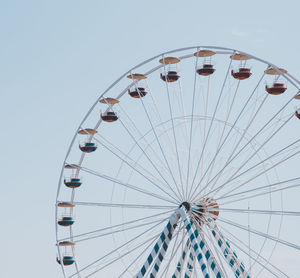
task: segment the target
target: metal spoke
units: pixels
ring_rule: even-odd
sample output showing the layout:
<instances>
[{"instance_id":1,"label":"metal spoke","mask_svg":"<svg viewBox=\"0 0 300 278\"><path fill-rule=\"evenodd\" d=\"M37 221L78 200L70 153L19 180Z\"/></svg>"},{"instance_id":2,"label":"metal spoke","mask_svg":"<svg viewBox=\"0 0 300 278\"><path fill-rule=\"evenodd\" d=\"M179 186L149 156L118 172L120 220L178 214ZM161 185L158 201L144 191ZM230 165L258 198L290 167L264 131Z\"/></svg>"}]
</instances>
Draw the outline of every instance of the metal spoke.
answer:
<instances>
[{"instance_id":1,"label":"metal spoke","mask_svg":"<svg viewBox=\"0 0 300 278\"><path fill-rule=\"evenodd\" d=\"M143 254L145 254L146 250L148 250L152 245L155 241L156 240L156 236L160 235L158 233L153 239L146 247L146 248L143 249L142 252L139 253L132 262L132 263L128 265L126 269L118 276L119 278L123 276L129 269L131 267L138 261Z\"/></svg>"},{"instance_id":2,"label":"metal spoke","mask_svg":"<svg viewBox=\"0 0 300 278\"><path fill-rule=\"evenodd\" d=\"M151 89L147 81L148 80L145 80L149 94L151 97L152 102L155 108L155 110L160 122L162 125L164 133L166 133L168 140L170 146L172 150L174 156L176 156L176 152L174 144L175 143L171 140L170 135L167 131L165 125L166 122L169 122L164 120L163 119L159 109L158 108L157 101L155 99L154 94L153 94Z\"/></svg>"},{"instance_id":3,"label":"metal spoke","mask_svg":"<svg viewBox=\"0 0 300 278\"><path fill-rule=\"evenodd\" d=\"M123 226L146 220L152 218L160 216L165 215L168 213L172 212L175 210L171 210L169 211L160 213L137 219L136 219L126 222L114 225L104 228L103 228L88 232L72 236L73 239L85 236L92 235L96 233L102 232L117 228L121 227L125 227ZM70 240L70 238L68 237L66 238L65 238L57 240L57 242Z\"/></svg>"},{"instance_id":4,"label":"metal spoke","mask_svg":"<svg viewBox=\"0 0 300 278\"><path fill-rule=\"evenodd\" d=\"M138 128L133 120L123 107L122 107L120 103L118 105L121 109L122 111L127 117L130 121L130 125L134 127L138 133L140 137L145 143L151 150L151 151L159 161L164 168L168 171L168 169L166 163L162 160L161 159L154 148L152 147L151 143L148 142L145 137L147 137L146 136L142 134L142 133ZM149 132L145 133L148 134L148 133Z\"/></svg>"},{"instance_id":5,"label":"metal spoke","mask_svg":"<svg viewBox=\"0 0 300 278\"><path fill-rule=\"evenodd\" d=\"M229 138L229 137L231 133L234 129L237 123L243 114L250 101L254 95L262 81L265 75L265 73L264 72L257 84L249 97L241 110L227 134L222 143L217 149L217 151L214 157L207 168L207 169L203 176L199 182L198 185L202 182L208 171L210 167L211 169L212 164L215 160L225 144ZM224 167L217 175L220 176L223 172L232 155L233 155L236 148L240 143L242 139L246 133L254 119L262 107L267 97L267 94L266 96L254 115L250 121L247 127L244 131L243 135L242 135L240 140L233 149L233 152L229 157ZM204 187L202 191L206 189L210 183L211 182L207 182L206 186ZM195 190L192 195L192 197L195 193ZM215 176L214 178L211 180L214 180Z\"/></svg>"},{"instance_id":6,"label":"metal spoke","mask_svg":"<svg viewBox=\"0 0 300 278\"><path fill-rule=\"evenodd\" d=\"M200 154L200 157L197 164L194 176L192 182L190 190L188 195L188 199L189 199L193 191L192 191L196 177L200 165L203 158L204 153L205 149L208 139L210 133L217 111L224 89L229 73L231 67L232 61L232 59L230 59L230 61L225 77L224 81L221 88L217 103L216 104L214 111L213 116L211 120L209 128Z\"/></svg>"},{"instance_id":7,"label":"metal spoke","mask_svg":"<svg viewBox=\"0 0 300 278\"><path fill-rule=\"evenodd\" d=\"M148 209L174 209L178 206L169 206L151 205L146 205L134 204L116 203L108 203L90 202L73 202L72 204L76 205L89 206L111 207L124 208L129 208Z\"/></svg>"},{"instance_id":8,"label":"metal spoke","mask_svg":"<svg viewBox=\"0 0 300 278\"><path fill-rule=\"evenodd\" d=\"M268 95L266 95L252 118L250 120L247 126L244 130L238 141L232 149L232 151L227 160L225 164L225 166L222 170L218 175L218 176L215 180L213 185L212 186L213 189L226 168L227 162L229 166L229 164L232 157L239 146L247 133L251 125L254 121L256 117L262 108L264 104L268 97ZM253 156L251 158L257 154L259 150L253 152ZM246 160L246 164L248 161L249 160ZM271 136L270 137L271 139ZM261 147L262 149L262 146Z\"/></svg>"},{"instance_id":9,"label":"metal spoke","mask_svg":"<svg viewBox=\"0 0 300 278\"><path fill-rule=\"evenodd\" d=\"M130 184L119 180L109 176L102 174L99 173L93 170L83 167L79 168L83 171L88 173L99 177L112 182L123 186L130 189L144 194L149 196L154 197L161 200L168 201L166 202L177 204L177 200L176 199L173 201L156 194L151 192L149 192L136 186ZM173 197L172 196L168 196L171 197L173 200Z\"/></svg>"},{"instance_id":10,"label":"metal spoke","mask_svg":"<svg viewBox=\"0 0 300 278\"><path fill-rule=\"evenodd\" d=\"M116 256L118 257L103 266L100 268L96 270L89 274L90 275L84 276L87 278L97 273L107 267L121 259L137 249L144 245L150 241L155 239L159 234L156 234L156 235L145 241L141 243L135 247L129 250L126 250L126 252L124 254Z\"/></svg>"},{"instance_id":11,"label":"metal spoke","mask_svg":"<svg viewBox=\"0 0 300 278\"><path fill-rule=\"evenodd\" d=\"M124 128L133 140L135 143L144 154L145 156L154 168L159 175L165 182L171 191L173 192L177 199L176 200L178 201L180 199L176 192L172 189L171 185L169 184L165 178L158 169L158 168L154 163L149 157L148 155L135 138L126 126L120 118L119 120ZM153 129L153 125L152 127L152 131L153 130L157 138L156 132ZM169 169L171 175L172 177L172 173ZM168 164L166 158L165 159L167 164ZM152 126L152 122L150 120L150 122ZM173 196L172 198L174 199ZM168 168L170 168L169 166ZM173 178L174 180L174 177Z\"/></svg>"},{"instance_id":12,"label":"metal spoke","mask_svg":"<svg viewBox=\"0 0 300 278\"><path fill-rule=\"evenodd\" d=\"M152 230L156 227L162 223L164 222L162 221L159 223L154 225L145 231L144 231L136 236L132 238L128 241L121 245L109 252L104 255L98 259L92 262L86 266L81 269L80 268L80 273L81 272L89 268L102 260L107 257L124 247L129 244L133 242L142 236L146 233ZM77 273L74 274L70 276L69 277L69 278L74 277ZM158 235L154 236L157 237ZM147 242L149 241L148 239Z\"/></svg>"},{"instance_id":13,"label":"metal spoke","mask_svg":"<svg viewBox=\"0 0 300 278\"><path fill-rule=\"evenodd\" d=\"M181 200L185 199L184 198L183 193L184 195L183 184L184 184L183 182L182 171L179 160L179 156L177 142L174 125L174 122L172 108L170 100L169 86L168 85L167 78L167 74L165 64L165 57L163 54L162 59L163 57L163 63L164 73L166 77L166 83L165 81L166 87L168 100L169 110L172 125L173 137L176 153L177 162L178 170L179 173L182 190L182 194L180 194L182 199ZM177 187L178 191L180 191L178 187ZM177 184L175 185L177 186Z\"/></svg>"},{"instance_id":14,"label":"metal spoke","mask_svg":"<svg viewBox=\"0 0 300 278\"><path fill-rule=\"evenodd\" d=\"M106 139L103 135L98 134L96 135L107 143L105 144L108 144L114 148L117 152L123 155L124 159L128 159L136 166L140 169L147 173L153 178L160 182L160 183L164 184L165 183L160 180L158 178L158 177L153 174L147 169L137 162L139 160L135 160L129 156L130 152L134 149L134 145L127 153L125 153L116 146L110 141ZM149 144L147 141L146 149L151 146L151 141ZM146 136L148 134L146 133L145 135L140 138L145 137ZM101 144L101 145L105 145L102 141ZM107 145L105 146L109 148L109 146ZM141 155L143 155L142 153ZM152 148L151 149L152 151Z\"/></svg>"},{"instance_id":15,"label":"metal spoke","mask_svg":"<svg viewBox=\"0 0 300 278\"><path fill-rule=\"evenodd\" d=\"M296 244L283 240L265 233L242 225L226 219L222 217L223 218L219 217L218 220L222 222L241 229L251 233L254 234L258 235L264 238L266 238L273 241L289 247L293 248L297 250L300 250L300 246Z\"/></svg>"},{"instance_id":16,"label":"metal spoke","mask_svg":"<svg viewBox=\"0 0 300 278\"><path fill-rule=\"evenodd\" d=\"M124 228L123 226L122 228L115 230L111 230L105 233L101 234L99 234L87 237L88 238L79 239L71 242L77 243L85 241L90 240L107 236L110 236L118 233L122 233L126 231L135 229L153 224L159 222L161 223L162 222L168 219L169 218L163 218L154 221L142 223L143 224L136 225L129 227Z\"/></svg>"},{"instance_id":17,"label":"metal spoke","mask_svg":"<svg viewBox=\"0 0 300 278\"><path fill-rule=\"evenodd\" d=\"M260 146L251 156L247 158L243 164L234 172L228 180L230 181L245 165L249 163L254 156L272 139L281 128L289 122L294 115L291 115L275 132L269 136L269 138L261 145ZM270 158L266 159L264 161L270 160ZM216 183L217 179L215 182ZM260 162L259 164L261 164Z\"/></svg>"},{"instance_id":18,"label":"metal spoke","mask_svg":"<svg viewBox=\"0 0 300 278\"><path fill-rule=\"evenodd\" d=\"M274 115L273 115L271 119L248 141L237 153L234 157L229 160L226 164L211 180L207 185L208 186L219 174L223 172L223 171L235 158L239 156L242 152L257 136L274 120L277 115L283 111L294 98L293 96L282 108L281 106L281 109Z\"/></svg>"},{"instance_id":19,"label":"metal spoke","mask_svg":"<svg viewBox=\"0 0 300 278\"><path fill-rule=\"evenodd\" d=\"M186 193L186 197L188 194L189 178L191 153L192 140L193 132L193 128L194 112L196 87L197 75L197 71L198 61L199 57L197 55L195 63L194 83L193 90L192 105L191 116L190 131L190 135L188 155L188 161L187 174L187 178L186 189L187 187ZM197 49L197 53L199 51L198 47ZM194 173L193 174L194 176Z\"/></svg>"},{"instance_id":20,"label":"metal spoke","mask_svg":"<svg viewBox=\"0 0 300 278\"><path fill-rule=\"evenodd\" d=\"M227 123L232 111L233 106L236 98L240 83L240 80L238 80L237 87L236 87L232 101L227 113L226 117L225 122L223 126L220 138L216 150L217 148L217 150L212 160L212 163L209 164L211 165L207 167L207 169L204 174L201 178L200 182L199 182L197 187L199 186L204 178L204 177L206 174L206 172L209 173L208 176L208 181L210 178L210 176L214 167L217 156L218 151L225 140L222 142L226 127L226 125L225 123Z\"/></svg>"},{"instance_id":21,"label":"metal spoke","mask_svg":"<svg viewBox=\"0 0 300 278\"><path fill-rule=\"evenodd\" d=\"M229 203L239 202L239 201L253 198L268 194L274 193L279 191L283 191L289 189L300 187L300 183L284 187L276 188L276 186L281 185L287 182L299 180L300 178L295 178L290 180L279 182L272 184L264 186L259 187L241 192L228 195L218 198L216 198L216 201L238 196L254 192L254 195L253 195L242 197L238 199L220 203L220 205L231 204ZM259 190L269 190L261 193L255 193L255 192Z\"/></svg>"},{"instance_id":22,"label":"metal spoke","mask_svg":"<svg viewBox=\"0 0 300 278\"><path fill-rule=\"evenodd\" d=\"M103 146L117 157L127 165L134 171L141 175L143 177L147 180L157 188L167 195L168 197L170 194L162 188L163 187L154 182L147 176L136 167L135 166L130 164L129 162L124 159L117 153L113 151L100 141L96 139L95 140Z\"/></svg>"},{"instance_id":23,"label":"metal spoke","mask_svg":"<svg viewBox=\"0 0 300 278\"><path fill-rule=\"evenodd\" d=\"M253 166L249 168L237 176L234 177L229 181L210 191L208 194L211 194L219 190L220 189L224 188L225 185L228 185L228 183L233 181L240 177L254 168L268 160L275 156L276 156L290 147L294 145L299 142L300 142L300 139L297 140L293 142L293 143L271 155L267 158ZM235 190L242 187L242 186L258 177L272 169L291 158L300 153L300 151L298 151L287 157L276 163L270 167L251 178L237 187L236 187L225 194L223 195L229 194Z\"/></svg>"},{"instance_id":24,"label":"metal spoke","mask_svg":"<svg viewBox=\"0 0 300 278\"><path fill-rule=\"evenodd\" d=\"M295 216L300 216L300 211L294 211L268 210L262 210L244 209L239 209L225 208L209 209L209 208L206 210L211 211L220 211L225 212L244 213L261 214L274 215L278 215Z\"/></svg>"},{"instance_id":25,"label":"metal spoke","mask_svg":"<svg viewBox=\"0 0 300 278\"><path fill-rule=\"evenodd\" d=\"M291 278L283 272L268 260L261 255L257 252L248 246L242 241L237 237L235 236L225 228L223 227L221 229L231 236L229 236L227 237L229 242L237 248L246 255L250 257L254 262L255 263L257 263L263 267L263 269L267 270L268 271L275 276L279 278L282 278L282 276L279 276L272 271L268 268L265 266L269 265L272 266L275 270L279 272L283 275L288 278ZM254 258L249 252L249 248L252 251L250 252L254 254L258 257L256 258ZM262 260L263 261L262 263L258 261L258 258ZM242 244L247 250L246 250L242 248L241 247ZM237 241L239 243L238 244L233 241L233 239Z\"/></svg>"},{"instance_id":26,"label":"metal spoke","mask_svg":"<svg viewBox=\"0 0 300 278\"><path fill-rule=\"evenodd\" d=\"M163 176L157 167L149 157L129 130L120 118L120 121L122 125L130 136L134 141L136 144L144 154L148 160L168 186L171 191L173 192L177 199L178 200L180 200L180 193L179 195L174 191L172 187ZM176 182L165 155L163 150L160 144L158 137L151 120L146 109L143 101L141 97L140 99L146 115L151 126L151 128L155 136L158 143L163 156L169 170L171 176L177 188L177 184Z\"/></svg>"}]
</instances>

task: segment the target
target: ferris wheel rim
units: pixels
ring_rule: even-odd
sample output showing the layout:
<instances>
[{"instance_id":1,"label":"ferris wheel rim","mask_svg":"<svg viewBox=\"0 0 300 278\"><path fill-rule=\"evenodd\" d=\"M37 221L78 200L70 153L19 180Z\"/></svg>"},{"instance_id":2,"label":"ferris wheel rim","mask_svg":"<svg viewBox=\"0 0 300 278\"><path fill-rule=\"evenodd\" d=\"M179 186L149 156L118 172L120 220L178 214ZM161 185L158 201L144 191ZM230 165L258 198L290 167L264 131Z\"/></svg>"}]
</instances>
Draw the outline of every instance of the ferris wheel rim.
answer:
<instances>
[{"instance_id":1,"label":"ferris wheel rim","mask_svg":"<svg viewBox=\"0 0 300 278\"><path fill-rule=\"evenodd\" d=\"M289 73L284 73L279 70L279 67L275 66L274 64L246 52L241 51L236 49L216 46L204 46L198 45L200 46L195 46L180 48L160 53L136 65L123 74L107 87L107 89L103 91L103 93L98 97L96 101L91 107L86 114L83 119L80 123L72 139L66 155L61 169L61 175L63 172L63 170L70 152L72 145L73 145L78 132L89 115L104 95L110 90L125 77L133 71L138 68L149 62L154 60L164 55L171 54L175 52L188 50L195 49L215 49L229 51L224 53L218 53L221 54L229 54L237 52L248 56L255 60L259 61L265 64L274 68L280 76L282 76L292 84L300 91L300 81ZM56 201L59 194L60 186L62 178L62 174L59 178ZM193 53L187 56L192 58ZM161 64L159 67L164 67ZM129 88L133 86L133 83ZM297 85L294 83L296 81ZM127 91L127 87L125 91ZM156 68L155 70L159 68Z\"/></svg>"},{"instance_id":2,"label":"ferris wheel rim","mask_svg":"<svg viewBox=\"0 0 300 278\"><path fill-rule=\"evenodd\" d=\"M189 47L177 49L161 53L135 66L128 71L120 77L107 88L100 96L97 100L92 106L81 122L72 140L64 160L59 181L59 185L57 191L56 203L58 202L58 198L63 177L64 170L64 166L66 165L71 149L75 142L76 137L78 132L82 127L82 125L101 99L105 96L105 94L109 91L118 83L125 77L130 74L136 69L152 61L157 58L162 57L165 55L171 54L177 52L194 49L212 49L219 50L218 54L226 54L239 53L247 55L253 59L268 65L269 67L273 67L278 74L283 77L292 84L299 90L300 86L300 82L294 77L288 73L282 73L279 68L272 64L259 58L244 52L234 49L221 47L211 46L197 46L195 47ZM58 219L58 211L56 205L56 215L55 219L56 223L55 222L56 228L56 237L58 241L57 221ZM152 69L152 73L165 65L161 65ZM127 90L127 88L123 93L118 96L117 99L124 95ZM186 57L180 57L183 59L193 57L189 55L185 55ZM129 88L133 87L136 82L133 82ZM60 259L62 255L59 253ZM79 163L78 166L82 166ZM62 267L64 269L63 264Z\"/></svg>"}]
</instances>

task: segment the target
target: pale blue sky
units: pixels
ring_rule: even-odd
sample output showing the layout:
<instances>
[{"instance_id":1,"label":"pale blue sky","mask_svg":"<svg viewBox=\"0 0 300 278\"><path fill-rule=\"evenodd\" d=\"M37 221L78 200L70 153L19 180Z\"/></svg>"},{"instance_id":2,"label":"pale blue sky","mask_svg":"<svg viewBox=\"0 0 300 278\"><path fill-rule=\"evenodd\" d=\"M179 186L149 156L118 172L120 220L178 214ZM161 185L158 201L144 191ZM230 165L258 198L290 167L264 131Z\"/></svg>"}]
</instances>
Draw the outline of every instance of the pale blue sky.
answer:
<instances>
[{"instance_id":1,"label":"pale blue sky","mask_svg":"<svg viewBox=\"0 0 300 278\"><path fill-rule=\"evenodd\" d=\"M276 1L200 1L159 1L155 0L149 1L75 1L19 1L0 1L0 88L1 147L1 216L1 277L41 277L46 278L61 277L61 271L55 260L54 206L57 186L61 165L71 139L81 119L98 96L104 89L124 72L136 64L163 51L193 45L212 45L236 48L263 58L287 69L296 77L300 77L299 62L299 18L300 2L296 0Z\"/></svg>"}]
</instances>

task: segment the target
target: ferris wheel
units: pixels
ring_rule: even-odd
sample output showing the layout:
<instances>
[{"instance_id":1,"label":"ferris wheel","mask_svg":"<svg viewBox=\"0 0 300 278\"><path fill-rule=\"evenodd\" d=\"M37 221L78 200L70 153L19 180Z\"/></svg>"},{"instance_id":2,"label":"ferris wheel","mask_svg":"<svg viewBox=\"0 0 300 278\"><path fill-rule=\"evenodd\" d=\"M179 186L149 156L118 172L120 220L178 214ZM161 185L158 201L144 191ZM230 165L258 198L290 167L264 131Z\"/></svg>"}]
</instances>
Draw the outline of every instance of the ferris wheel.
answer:
<instances>
[{"instance_id":1,"label":"ferris wheel","mask_svg":"<svg viewBox=\"0 0 300 278\"><path fill-rule=\"evenodd\" d=\"M57 261L61 266L64 277L170 277L174 278L185 277L295 277L293 273L299 273L300 249L299 231L300 225L300 210L299 206L300 182L299 168L300 154L300 111L298 107L300 82L286 70L271 63L238 50L211 46L197 46L173 50L156 56L141 63L124 74L102 93L81 122L68 149L59 181L56 203L56 227Z\"/></svg>"}]
</instances>

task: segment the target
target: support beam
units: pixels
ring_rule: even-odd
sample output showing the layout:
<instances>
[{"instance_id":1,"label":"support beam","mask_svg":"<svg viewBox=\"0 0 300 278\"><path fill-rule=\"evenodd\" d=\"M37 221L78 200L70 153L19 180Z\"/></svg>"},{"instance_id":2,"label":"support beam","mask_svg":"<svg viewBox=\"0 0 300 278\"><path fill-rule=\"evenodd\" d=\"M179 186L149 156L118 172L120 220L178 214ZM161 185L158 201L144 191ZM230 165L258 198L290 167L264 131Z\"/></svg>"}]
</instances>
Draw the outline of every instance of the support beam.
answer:
<instances>
[{"instance_id":1,"label":"support beam","mask_svg":"<svg viewBox=\"0 0 300 278\"><path fill-rule=\"evenodd\" d=\"M168 237L168 235L174 231L174 226L176 226L180 216L177 209L172 215L167 225L164 229L154 247L140 271L137 275L136 278L140 278L145 277L145 276L151 265L154 259L158 254L165 241Z\"/></svg>"},{"instance_id":2,"label":"support beam","mask_svg":"<svg viewBox=\"0 0 300 278\"><path fill-rule=\"evenodd\" d=\"M245 267L243 263L239 260L236 254L231 248L230 244L229 243L224 237L220 231L216 224L213 220L209 219L208 223L207 223L218 245L222 251L223 254L225 259L233 271L234 275L238 278L241 277L246 278L250 278L250 276L245 269Z\"/></svg>"},{"instance_id":3,"label":"support beam","mask_svg":"<svg viewBox=\"0 0 300 278\"><path fill-rule=\"evenodd\" d=\"M187 256L186 256L189 251L191 247L190 240L188 239L186 243L185 247L179 260L176 267L174 274L173 273L172 278L176 278L180 277L181 271L183 266L185 262L185 260Z\"/></svg>"},{"instance_id":4,"label":"support beam","mask_svg":"<svg viewBox=\"0 0 300 278\"><path fill-rule=\"evenodd\" d=\"M159 254L156 257L156 259L152 270L150 276L150 278L155 278L159 270L161 264L167 251L169 244L173 236L174 231L177 225L177 223L174 223L176 224L170 226L170 229L167 230L169 231L167 235L167 236L161 246Z\"/></svg>"},{"instance_id":5,"label":"support beam","mask_svg":"<svg viewBox=\"0 0 300 278\"><path fill-rule=\"evenodd\" d=\"M210 278L205 260L205 258L215 277L220 278L225 277L225 275L217 263L216 259L203 238L203 234L197 228L190 216L190 205L187 203L183 203L171 216L167 225L164 229L149 256L139 272L136 276L136 278L144 278L148 273L150 278L155 278L158 273L161 264L164 259L165 254L167 250L175 229L180 218L181 217L188 234L188 239L184 250L173 275L172 278L176 278L180 276L187 254L189 254L189 259L187 263L187 268L185 274L185 278L190 278L193 272L193 262L195 257L200 265L204 278ZM149 275L149 268L153 265L151 273ZM240 274L235 277L244 277L251 278L248 276L240 276ZM239 268L243 267L243 265L239 263ZM217 233L213 233L215 237Z\"/></svg>"},{"instance_id":6,"label":"support beam","mask_svg":"<svg viewBox=\"0 0 300 278\"><path fill-rule=\"evenodd\" d=\"M182 205L180 210L179 210L182 220L183 220L191 242L193 248L195 252L196 256L201 268L204 278L210 278L210 275L208 274L207 267L205 263L204 258L201 252L201 249L197 241L197 239L199 235L199 233L196 233L195 235L195 227L193 223L188 214L188 213L187 209L183 206ZM219 278L222 276L221 275L217 277Z\"/></svg>"},{"instance_id":7,"label":"support beam","mask_svg":"<svg viewBox=\"0 0 300 278\"><path fill-rule=\"evenodd\" d=\"M190 250L187 263L187 267L184 278L190 278L192 277L193 269L194 269L193 266L194 262L193 249L190 249Z\"/></svg>"}]
</instances>

